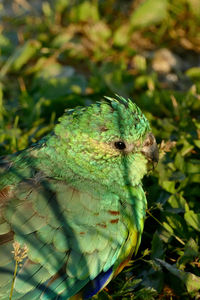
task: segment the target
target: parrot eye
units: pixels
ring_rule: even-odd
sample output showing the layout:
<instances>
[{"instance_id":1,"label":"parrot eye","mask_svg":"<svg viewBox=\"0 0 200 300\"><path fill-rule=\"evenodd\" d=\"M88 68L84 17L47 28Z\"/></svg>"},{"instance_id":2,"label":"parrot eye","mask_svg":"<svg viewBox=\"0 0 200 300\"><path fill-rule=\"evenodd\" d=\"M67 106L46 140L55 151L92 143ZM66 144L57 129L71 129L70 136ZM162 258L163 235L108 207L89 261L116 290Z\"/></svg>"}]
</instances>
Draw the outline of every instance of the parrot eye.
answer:
<instances>
[{"instance_id":1,"label":"parrot eye","mask_svg":"<svg viewBox=\"0 0 200 300\"><path fill-rule=\"evenodd\" d=\"M114 143L115 147L116 148L120 150L124 150L126 147L125 143L122 141L118 141Z\"/></svg>"}]
</instances>

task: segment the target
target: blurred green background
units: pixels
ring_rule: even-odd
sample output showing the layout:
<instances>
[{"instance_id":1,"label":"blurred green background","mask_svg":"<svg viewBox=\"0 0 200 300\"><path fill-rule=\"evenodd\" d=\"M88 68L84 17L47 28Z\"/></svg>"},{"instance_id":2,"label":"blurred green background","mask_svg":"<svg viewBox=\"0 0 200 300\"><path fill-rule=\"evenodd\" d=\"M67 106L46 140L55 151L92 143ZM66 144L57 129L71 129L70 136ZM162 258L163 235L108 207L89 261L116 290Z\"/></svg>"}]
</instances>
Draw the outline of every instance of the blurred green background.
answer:
<instances>
[{"instance_id":1,"label":"blurred green background","mask_svg":"<svg viewBox=\"0 0 200 300\"><path fill-rule=\"evenodd\" d=\"M200 214L200 68L200 0L194 0L82 0L60 0L48 1L6 0L0 2L0 154L2 155L23 149L49 132L66 108L81 105L86 105L101 99L104 95L112 96L116 93L134 100L144 112L151 123L152 129L160 146L160 162L152 174L144 179L144 185L147 195L149 208L147 214L141 246L133 262L96 298L104 299L200 299L200 254L199 250Z\"/></svg>"}]
</instances>

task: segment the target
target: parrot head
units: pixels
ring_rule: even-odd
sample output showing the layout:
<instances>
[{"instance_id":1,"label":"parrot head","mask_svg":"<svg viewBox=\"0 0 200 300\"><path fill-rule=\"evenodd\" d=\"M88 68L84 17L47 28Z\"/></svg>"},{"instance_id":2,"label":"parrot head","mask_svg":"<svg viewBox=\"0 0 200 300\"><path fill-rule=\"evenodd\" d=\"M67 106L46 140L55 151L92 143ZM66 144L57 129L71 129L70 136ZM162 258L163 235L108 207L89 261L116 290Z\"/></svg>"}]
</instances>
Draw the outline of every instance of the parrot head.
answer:
<instances>
[{"instance_id":1,"label":"parrot head","mask_svg":"<svg viewBox=\"0 0 200 300\"><path fill-rule=\"evenodd\" d=\"M158 149L155 138L151 132L150 126L148 121L139 108L130 100L126 100L119 96L118 99L108 98L98 103L82 108L78 108L68 111L65 115L60 118L60 123L56 125L53 138L56 141L52 143L59 154L57 157L62 157L62 164L70 165L74 173L78 174L82 178L86 178L91 179L109 186L115 184L123 186L126 185L136 186L147 172L149 165L158 161Z\"/></svg>"}]
</instances>

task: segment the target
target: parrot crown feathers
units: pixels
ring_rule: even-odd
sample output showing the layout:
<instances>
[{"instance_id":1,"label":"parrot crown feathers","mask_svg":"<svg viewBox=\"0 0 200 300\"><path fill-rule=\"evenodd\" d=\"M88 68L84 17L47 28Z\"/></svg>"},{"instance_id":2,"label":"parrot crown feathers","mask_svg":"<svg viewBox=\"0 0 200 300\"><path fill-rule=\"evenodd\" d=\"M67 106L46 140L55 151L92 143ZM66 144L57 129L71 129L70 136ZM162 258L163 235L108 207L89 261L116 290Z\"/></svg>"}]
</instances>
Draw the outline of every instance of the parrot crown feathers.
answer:
<instances>
[{"instance_id":1,"label":"parrot crown feathers","mask_svg":"<svg viewBox=\"0 0 200 300\"><path fill-rule=\"evenodd\" d=\"M148 123L147 119L145 117L139 107L130 99L126 99L119 95L115 94L116 98L109 97L105 95L103 100L102 100L85 107L79 106L73 109L67 109L66 108L65 113L60 119L59 117L59 121L63 121L63 117L66 117L66 115L73 115L73 117L79 117L89 110L92 110L92 112L100 113L101 112L97 109L106 105L109 109L109 107L114 111L116 111L123 119L123 114L125 119L126 117L127 119L127 114L133 114ZM104 115L105 113L107 111L104 111Z\"/></svg>"}]
</instances>

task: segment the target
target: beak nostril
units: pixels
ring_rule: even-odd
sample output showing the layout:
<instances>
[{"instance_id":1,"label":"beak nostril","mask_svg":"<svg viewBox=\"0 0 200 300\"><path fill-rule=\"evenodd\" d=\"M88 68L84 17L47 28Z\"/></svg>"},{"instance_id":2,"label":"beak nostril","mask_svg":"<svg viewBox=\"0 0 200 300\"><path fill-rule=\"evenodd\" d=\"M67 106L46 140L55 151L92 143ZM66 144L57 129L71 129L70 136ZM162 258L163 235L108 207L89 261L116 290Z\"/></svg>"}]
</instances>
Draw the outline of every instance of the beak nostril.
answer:
<instances>
[{"instance_id":1,"label":"beak nostril","mask_svg":"<svg viewBox=\"0 0 200 300\"><path fill-rule=\"evenodd\" d=\"M153 135L151 134L153 133L150 133L147 138L143 146L146 147L152 146L155 142L155 139Z\"/></svg>"},{"instance_id":2,"label":"beak nostril","mask_svg":"<svg viewBox=\"0 0 200 300\"><path fill-rule=\"evenodd\" d=\"M150 140L149 144L152 145L153 145L154 141L155 140L150 139Z\"/></svg>"},{"instance_id":3,"label":"beak nostril","mask_svg":"<svg viewBox=\"0 0 200 300\"><path fill-rule=\"evenodd\" d=\"M146 147L150 146L150 142L148 141L143 145Z\"/></svg>"},{"instance_id":4,"label":"beak nostril","mask_svg":"<svg viewBox=\"0 0 200 300\"><path fill-rule=\"evenodd\" d=\"M144 146L147 147L153 145L153 141L150 140L149 142L149 140L145 142Z\"/></svg>"}]
</instances>

